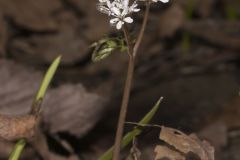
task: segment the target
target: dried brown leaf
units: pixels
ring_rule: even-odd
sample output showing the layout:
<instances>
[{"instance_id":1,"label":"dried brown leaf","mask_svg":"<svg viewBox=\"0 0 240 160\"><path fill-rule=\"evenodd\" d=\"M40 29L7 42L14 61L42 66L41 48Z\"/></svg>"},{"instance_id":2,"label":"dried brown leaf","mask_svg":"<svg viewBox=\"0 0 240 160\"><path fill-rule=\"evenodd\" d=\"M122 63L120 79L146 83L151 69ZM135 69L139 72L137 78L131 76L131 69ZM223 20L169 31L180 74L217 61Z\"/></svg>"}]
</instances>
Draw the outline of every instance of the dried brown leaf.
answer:
<instances>
[{"instance_id":1,"label":"dried brown leaf","mask_svg":"<svg viewBox=\"0 0 240 160\"><path fill-rule=\"evenodd\" d=\"M171 128L166 127L162 127L161 129L160 138L162 140L168 144L173 147L180 152L186 155L186 156L191 153L193 153L197 155L201 160L214 160L214 149L208 142L204 141L200 141L197 137L197 136L193 134L189 136L178 130Z\"/></svg>"},{"instance_id":2,"label":"dried brown leaf","mask_svg":"<svg viewBox=\"0 0 240 160\"><path fill-rule=\"evenodd\" d=\"M75 85L67 84L69 85L63 85L58 88L50 90L46 97L46 100L43 108L44 112L43 118L46 125L49 126L49 132L54 133L61 131L67 131L77 136L81 136L91 129L95 123L99 120L103 112L104 107L103 106L104 102L105 102L103 98L96 94L91 93L87 92L85 88L81 84Z\"/></svg>"},{"instance_id":3,"label":"dried brown leaf","mask_svg":"<svg viewBox=\"0 0 240 160\"><path fill-rule=\"evenodd\" d=\"M60 1L56 0L52 0L50 4L48 0L43 0L39 1L39 0L35 1L29 0L25 0L24 3L22 1L16 0L9 0L7 1L0 1L0 9L3 14L8 16L10 18L18 25L23 26L29 29L39 31L51 30L55 30L57 27L57 23L53 20L51 14L55 11L60 8L61 4Z\"/></svg>"},{"instance_id":4,"label":"dried brown leaf","mask_svg":"<svg viewBox=\"0 0 240 160\"><path fill-rule=\"evenodd\" d=\"M27 60L29 59L30 63L36 63L33 61L37 61L38 63L45 62L51 62L58 54L62 54L62 64L70 64L76 62L76 61L86 57L88 53L87 54L88 46L87 41L82 38L84 36L80 36L75 32L78 32L79 24L78 19L68 12L65 12L58 16L60 17L57 19L58 23L58 31L51 34L46 34L43 36L39 36L39 34L34 34L31 36L26 36L18 37L14 38L11 44L9 44L13 56L20 59ZM19 57L19 48L24 55L24 59L23 59L21 54Z\"/></svg>"},{"instance_id":5,"label":"dried brown leaf","mask_svg":"<svg viewBox=\"0 0 240 160\"><path fill-rule=\"evenodd\" d=\"M81 84L75 85L67 84L54 89L50 89L47 94L43 104L43 125L48 128L48 132L54 133L62 131L63 132L65 131L73 134L76 136L81 136L91 129L99 119L102 115L104 109L105 99L98 95L93 93L89 93ZM42 74L23 66L14 63L9 61L4 60L0 60L0 76L1 74L0 83L0 113L12 116L27 114L30 110L33 98L40 84L42 78Z\"/></svg>"},{"instance_id":6,"label":"dried brown leaf","mask_svg":"<svg viewBox=\"0 0 240 160\"><path fill-rule=\"evenodd\" d=\"M156 156L154 160L165 160L163 159L172 160L185 160L185 157L178 152L175 151L165 146L158 145L158 147L157 145L155 149L156 155Z\"/></svg>"}]
</instances>

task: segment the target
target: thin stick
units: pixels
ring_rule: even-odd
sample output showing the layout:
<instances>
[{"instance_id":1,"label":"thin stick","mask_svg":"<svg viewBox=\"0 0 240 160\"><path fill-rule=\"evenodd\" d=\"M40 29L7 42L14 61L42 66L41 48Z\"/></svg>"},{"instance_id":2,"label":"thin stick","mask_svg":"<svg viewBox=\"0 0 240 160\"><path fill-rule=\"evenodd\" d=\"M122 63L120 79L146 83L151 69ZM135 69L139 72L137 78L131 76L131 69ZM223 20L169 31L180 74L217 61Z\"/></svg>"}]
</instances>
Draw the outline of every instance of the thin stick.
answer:
<instances>
[{"instance_id":1,"label":"thin stick","mask_svg":"<svg viewBox=\"0 0 240 160\"><path fill-rule=\"evenodd\" d=\"M118 123L115 140L113 156L113 160L119 160L120 153L121 147L121 141L124 129L124 124L125 124L128 107L129 100L132 83L133 76L134 72L134 67L136 54L141 43L146 26L149 13L150 5L150 4L148 1L146 9L143 23L140 31L135 45L133 46L127 26L124 25L123 30L125 38L127 42L128 48L129 61L128 66L127 76L125 84L123 96L122 101L119 118Z\"/></svg>"},{"instance_id":2,"label":"thin stick","mask_svg":"<svg viewBox=\"0 0 240 160\"><path fill-rule=\"evenodd\" d=\"M124 124L133 125L134 125L138 127L144 127L157 128L162 128L162 126L154 124L142 124L134 122L127 122Z\"/></svg>"}]
</instances>

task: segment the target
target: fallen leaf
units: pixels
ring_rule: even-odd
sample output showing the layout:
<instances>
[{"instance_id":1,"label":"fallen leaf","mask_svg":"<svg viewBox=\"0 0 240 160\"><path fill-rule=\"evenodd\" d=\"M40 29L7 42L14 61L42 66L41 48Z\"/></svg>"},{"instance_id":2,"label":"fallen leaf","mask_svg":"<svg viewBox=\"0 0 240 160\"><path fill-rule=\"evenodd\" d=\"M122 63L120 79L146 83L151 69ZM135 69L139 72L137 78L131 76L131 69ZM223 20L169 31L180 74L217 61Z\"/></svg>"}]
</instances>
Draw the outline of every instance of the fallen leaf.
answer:
<instances>
[{"instance_id":1,"label":"fallen leaf","mask_svg":"<svg viewBox=\"0 0 240 160\"><path fill-rule=\"evenodd\" d=\"M80 84L75 85L69 84L63 85L54 89L49 89L47 93L46 98L43 103L43 126L48 129L49 133L63 132L67 132L79 137L87 133L96 123L102 115L104 110L105 98L93 93L90 93ZM0 113L11 116L23 115L29 113L33 99L39 86L42 79L42 74L26 67L17 64L11 61L4 60L0 60L0 73L1 77L0 82Z\"/></svg>"},{"instance_id":2,"label":"fallen leaf","mask_svg":"<svg viewBox=\"0 0 240 160\"><path fill-rule=\"evenodd\" d=\"M185 157L179 153L165 146L162 146L158 145L158 147L157 145L155 149L156 155L156 156L154 160L165 160L163 159L172 160L185 160Z\"/></svg>"},{"instance_id":3,"label":"fallen leaf","mask_svg":"<svg viewBox=\"0 0 240 160\"><path fill-rule=\"evenodd\" d=\"M30 37L16 37L12 42L10 45L12 53L15 55L13 56L21 59L22 54L19 55L19 48L25 56L24 58L31 60L30 64L32 60L39 62L38 63L42 62L46 62L50 63L57 55L61 54L63 58L62 59L62 63L65 64L69 64L73 63L77 60L81 59L87 56L88 45L86 41L79 36L76 36L75 29L68 23L64 22L65 24L60 25L59 28L59 32L53 34L49 34L44 36L34 35ZM38 57L38 59L35 58ZM34 44L36 45L31 45Z\"/></svg>"},{"instance_id":4,"label":"fallen leaf","mask_svg":"<svg viewBox=\"0 0 240 160\"><path fill-rule=\"evenodd\" d=\"M69 85L63 85L58 88L50 90L46 97L46 101L45 101L43 110L44 112L43 119L47 127L48 125L50 133L55 133L61 131L66 131L76 136L80 137L87 133L99 119L102 115L104 108L104 102L105 102L104 98L99 96L99 95L87 92L85 88L81 84L75 85L67 84Z\"/></svg>"},{"instance_id":5,"label":"fallen leaf","mask_svg":"<svg viewBox=\"0 0 240 160\"><path fill-rule=\"evenodd\" d=\"M51 14L55 11L61 7L61 5L60 1L56 0L52 0L50 4L49 1L45 0L37 1L25 0L24 3L21 2L17 0L9 0L7 1L0 1L0 12L6 15L10 18L18 25L32 30L39 31L54 30L57 28L57 24L52 17Z\"/></svg>"},{"instance_id":6,"label":"fallen leaf","mask_svg":"<svg viewBox=\"0 0 240 160\"><path fill-rule=\"evenodd\" d=\"M189 135L189 136L180 131L175 129L162 126L161 129L160 135L160 139L162 140L171 147L173 147L172 149L168 148L172 151L167 150L165 147L161 147L157 146L155 150L156 150L160 153L162 152L166 155L171 155L170 158L174 159L173 155L177 156L180 160L183 157L178 154L184 155L186 160L187 158L193 157L197 159L204 160L214 160L214 149L207 141L203 141L199 140L197 136L193 134ZM157 156L161 156L158 153ZM173 152L177 152L180 154L175 153ZM177 159L176 156L175 159Z\"/></svg>"}]
</instances>

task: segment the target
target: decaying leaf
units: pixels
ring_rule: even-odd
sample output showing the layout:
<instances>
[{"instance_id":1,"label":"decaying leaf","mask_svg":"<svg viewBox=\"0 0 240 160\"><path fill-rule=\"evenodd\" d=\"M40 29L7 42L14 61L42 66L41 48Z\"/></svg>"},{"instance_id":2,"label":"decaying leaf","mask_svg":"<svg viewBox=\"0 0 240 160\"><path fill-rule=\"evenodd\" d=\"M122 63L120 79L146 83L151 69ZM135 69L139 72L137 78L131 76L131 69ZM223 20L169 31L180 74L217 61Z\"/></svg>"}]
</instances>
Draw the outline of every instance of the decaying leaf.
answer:
<instances>
[{"instance_id":1,"label":"decaying leaf","mask_svg":"<svg viewBox=\"0 0 240 160\"><path fill-rule=\"evenodd\" d=\"M165 146L159 146L161 145L157 146L156 146L155 150L156 154L156 156L154 160L164 160L164 158L168 160L185 160L185 157L176 151L173 150Z\"/></svg>"},{"instance_id":2,"label":"decaying leaf","mask_svg":"<svg viewBox=\"0 0 240 160\"><path fill-rule=\"evenodd\" d=\"M27 28L29 28L33 30L40 31L56 29L57 25L57 24L53 19L51 15L52 13L53 12L59 8L61 3L57 0L53 0L50 4L48 0L37 1L25 0L24 3L19 2L21 1L15 0L10 0L6 1L0 1L0 9L3 14L7 14L9 17L13 17L13 21L15 21L18 25L23 26Z\"/></svg>"},{"instance_id":3,"label":"decaying leaf","mask_svg":"<svg viewBox=\"0 0 240 160\"><path fill-rule=\"evenodd\" d=\"M173 159L177 159L181 160L182 156L186 157L185 158L184 160L189 158L191 156L196 157L196 159L205 160L214 160L214 149L207 141L203 141L199 140L197 136L193 134L189 135L189 136L178 130L171 128L165 127L161 127L160 139L162 140L166 143L173 148L168 148L172 151L167 150L165 147L157 146L155 150L158 154L156 160L166 157L167 158ZM174 156L172 155L176 156L178 157L172 157Z\"/></svg>"},{"instance_id":4,"label":"decaying leaf","mask_svg":"<svg viewBox=\"0 0 240 160\"><path fill-rule=\"evenodd\" d=\"M54 89L49 90L43 103L43 125L47 128L49 132L53 133L66 131L75 135L76 136L81 136L87 132L98 120L101 116L104 109L105 99L96 94L87 92L84 87L80 84L76 85L72 85L64 85ZM1 77L0 82L0 113L12 116L21 115L29 113L32 103L34 97L41 81L42 77L41 73L35 71L23 66L16 64L13 62L4 60L0 60L0 73Z\"/></svg>"},{"instance_id":5,"label":"decaying leaf","mask_svg":"<svg viewBox=\"0 0 240 160\"><path fill-rule=\"evenodd\" d=\"M49 129L50 133L55 133L61 131L66 131L76 136L80 137L90 130L93 126L99 119L102 115L104 108L104 104L105 100L101 97L99 95L87 92L85 88L81 84L75 85L68 84L55 89L49 90L49 94L47 94L46 100L44 104L43 113L44 111L43 118L44 122Z\"/></svg>"}]
</instances>

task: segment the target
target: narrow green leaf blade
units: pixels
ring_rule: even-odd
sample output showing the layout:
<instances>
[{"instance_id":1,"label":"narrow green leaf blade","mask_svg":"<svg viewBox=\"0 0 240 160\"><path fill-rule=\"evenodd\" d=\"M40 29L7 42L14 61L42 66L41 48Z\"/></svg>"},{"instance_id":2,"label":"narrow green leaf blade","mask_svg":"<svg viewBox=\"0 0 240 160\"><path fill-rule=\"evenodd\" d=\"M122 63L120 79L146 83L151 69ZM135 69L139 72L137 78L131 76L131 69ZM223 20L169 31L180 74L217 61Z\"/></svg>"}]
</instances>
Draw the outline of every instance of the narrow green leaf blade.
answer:
<instances>
[{"instance_id":1,"label":"narrow green leaf blade","mask_svg":"<svg viewBox=\"0 0 240 160\"><path fill-rule=\"evenodd\" d=\"M59 65L61 60L61 56L58 56L53 62L46 73L38 91L34 100L33 99L33 104L37 103L40 100L44 98L46 91L57 69ZM24 139L20 139L15 145L10 155L9 160L18 160L25 146L26 142Z\"/></svg>"},{"instance_id":2,"label":"narrow green leaf blade","mask_svg":"<svg viewBox=\"0 0 240 160\"><path fill-rule=\"evenodd\" d=\"M122 149L126 147L129 143L130 144L134 137L135 137L141 134L142 130L138 127L135 127L132 131L128 132L123 138L122 142L121 143L121 147ZM161 102L163 98L160 98L153 108L149 111L139 123L139 124L144 125L148 124L154 116L158 109L159 109L160 105ZM111 160L113 155L113 147L112 147L102 155L99 159L100 160Z\"/></svg>"},{"instance_id":3,"label":"narrow green leaf blade","mask_svg":"<svg viewBox=\"0 0 240 160\"><path fill-rule=\"evenodd\" d=\"M26 143L24 139L22 139L18 141L14 147L12 152L9 158L9 160L18 160Z\"/></svg>"},{"instance_id":4,"label":"narrow green leaf blade","mask_svg":"<svg viewBox=\"0 0 240 160\"><path fill-rule=\"evenodd\" d=\"M44 79L43 80L39 90L34 100L35 103L37 101L44 98L46 91L56 71L56 70L58 67L61 60L61 56L60 56L56 58L53 62L45 75Z\"/></svg>"}]
</instances>

